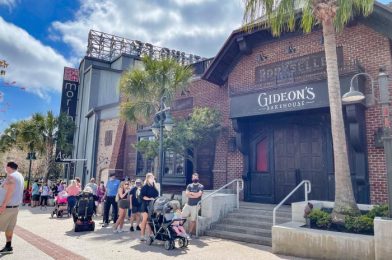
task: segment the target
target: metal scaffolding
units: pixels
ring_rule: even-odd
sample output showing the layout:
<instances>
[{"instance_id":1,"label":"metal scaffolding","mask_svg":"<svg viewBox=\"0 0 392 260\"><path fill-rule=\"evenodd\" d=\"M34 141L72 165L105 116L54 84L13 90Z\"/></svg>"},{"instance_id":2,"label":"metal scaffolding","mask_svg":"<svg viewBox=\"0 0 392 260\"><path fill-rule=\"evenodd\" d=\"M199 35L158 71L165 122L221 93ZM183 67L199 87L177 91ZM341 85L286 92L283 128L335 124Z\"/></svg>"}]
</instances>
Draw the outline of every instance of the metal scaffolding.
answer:
<instances>
[{"instance_id":1,"label":"metal scaffolding","mask_svg":"<svg viewBox=\"0 0 392 260\"><path fill-rule=\"evenodd\" d=\"M187 65L206 59L199 56L175 50L155 46L149 43L144 43L137 40L131 40L105 33L92 30L89 31L88 43L86 56L104 60L110 61L122 54L126 54L136 56L138 57L149 56L155 59L161 59L172 58L177 60L180 64Z\"/></svg>"}]
</instances>

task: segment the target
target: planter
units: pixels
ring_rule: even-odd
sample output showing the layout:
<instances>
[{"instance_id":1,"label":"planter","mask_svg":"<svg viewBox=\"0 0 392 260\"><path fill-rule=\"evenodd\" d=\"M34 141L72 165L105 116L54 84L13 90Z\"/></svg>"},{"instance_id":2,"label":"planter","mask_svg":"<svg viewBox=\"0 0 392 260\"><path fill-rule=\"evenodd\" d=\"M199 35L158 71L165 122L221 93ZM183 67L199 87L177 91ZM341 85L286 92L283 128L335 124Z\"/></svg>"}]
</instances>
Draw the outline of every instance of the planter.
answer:
<instances>
[{"instance_id":1,"label":"planter","mask_svg":"<svg viewBox=\"0 0 392 260\"><path fill-rule=\"evenodd\" d=\"M375 244L373 236L328 231L304 228L302 222L289 222L284 224L273 226L272 231L272 249L273 253L311 258L326 259L375 259Z\"/></svg>"},{"instance_id":2,"label":"planter","mask_svg":"<svg viewBox=\"0 0 392 260\"><path fill-rule=\"evenodd\" d=\"M272 249L274 253L303 257L323 259L375 259L376 254L375 243L375 238L378 234L375 229L375 236L338 232L314 229L303 227L306 222L304 216L305 202L292 203L292 222L285 223L280 225L273 226L272 231ZM327 201L309 201L313 204L314 209L329 208L333 208L334 203ZM359 209L363 211L368 211L372 209L373 205L358 204Z\"/></svg>"},{"instance_id":3,"label":"planter","mask_svg":"<svg viewBox=\"0 0 392 260\"><path fill-rule=\"evenodd\" d=\"M391 259L392 255L392 219L388 219L380 218L376 217L374 221L375 243L375 255L377 260L387 260Z\"/></svg>"}]
</instances>

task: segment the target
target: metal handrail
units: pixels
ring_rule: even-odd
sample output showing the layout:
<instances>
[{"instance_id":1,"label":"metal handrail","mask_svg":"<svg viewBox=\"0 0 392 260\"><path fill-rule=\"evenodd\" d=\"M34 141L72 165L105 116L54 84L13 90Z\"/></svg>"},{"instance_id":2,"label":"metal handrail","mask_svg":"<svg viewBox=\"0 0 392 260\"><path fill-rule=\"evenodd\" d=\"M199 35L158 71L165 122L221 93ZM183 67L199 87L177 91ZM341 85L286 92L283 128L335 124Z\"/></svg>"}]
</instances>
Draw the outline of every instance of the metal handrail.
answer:
<instances>
[{"instance_id":1,"label":"metal handrail","mask_svg":"<svg viewBox=\"0 0 392 260\"><path fill-rule=\"evenodd\" d=\"M273 212L273 227L276 223L276 212L279 207L281 207L286 200L293 195L293 193L299 189L303 184L305 188L305 201L307 204L308 200L308 195L311 191L311 182L308 180L304 180L299 184L283 199L278 205L274 207Z\"/></svg>"},{"instance_id":2,"label":"metal handrail","mask_svg":"<svg viewBox=\"0 0 392 260\"><path fill-rule=\"evenodd\" d=\"M243 190L244 188L244 183L242 179L234 179L220 188L214 191L207 195L198 202L196 206L198 210L202 202L209 198L213 195L224 189L232 184L236 182L236 189L237 197L236 199L237 209L239 209L239 192ZM199 229L199 221L197 216L196 221L196 237L198 237Z\"/></svg>"}]
</instances>

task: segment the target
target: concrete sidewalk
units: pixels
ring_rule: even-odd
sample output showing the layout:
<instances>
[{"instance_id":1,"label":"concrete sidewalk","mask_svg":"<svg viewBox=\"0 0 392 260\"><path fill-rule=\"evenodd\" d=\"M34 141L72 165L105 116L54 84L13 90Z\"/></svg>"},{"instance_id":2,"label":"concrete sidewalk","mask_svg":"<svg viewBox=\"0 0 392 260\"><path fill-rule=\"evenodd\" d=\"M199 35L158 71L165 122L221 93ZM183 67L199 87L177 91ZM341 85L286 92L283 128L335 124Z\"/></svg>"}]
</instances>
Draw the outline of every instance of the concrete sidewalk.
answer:
<instances>
[{"instance_id":1,"label":"concrete sidewalk","mask_svg":"<svg viewBox=\"0 0 392 260\"><path fill-rule=\"evenodd\" d=\"M259 245L235 242L216 238L204 237L190 241L190 245L184 249L177 248L170 251L164 249L162 243L156 242L151 246L138 241L139 232L125 232L118 234L114 234L111 228L101 228L98 224L102 218L96 219L96 228L95 232L89 232L77 233L73 232L73 223L70 218L50 219L51 207L44 211L37 208L22 207L19 213L18 222L19 229L16 229L16 235L13 242L14 254L7 256L3 256L3 259L80 259L84 258L89 259L116 259L120 258L127 259L131 257L134 259L168 259L172 258L183 259L211 259L215 260L242 259L300 259L292 257L278 256L271 253L271 248ZM5 241L4 234L0 234L0 246L4 245ZM130 225L126 224L123 230L129 230Z\"/></svg>"}]
</instances>

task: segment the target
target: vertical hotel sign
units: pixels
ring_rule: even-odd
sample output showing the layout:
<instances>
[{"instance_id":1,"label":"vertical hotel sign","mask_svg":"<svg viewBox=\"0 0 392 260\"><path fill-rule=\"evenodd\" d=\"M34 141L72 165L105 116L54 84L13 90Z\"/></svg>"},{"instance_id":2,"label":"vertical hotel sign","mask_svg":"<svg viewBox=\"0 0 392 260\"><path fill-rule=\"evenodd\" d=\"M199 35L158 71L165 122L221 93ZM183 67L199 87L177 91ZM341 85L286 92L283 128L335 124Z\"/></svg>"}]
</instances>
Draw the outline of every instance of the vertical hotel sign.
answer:
<instances>
[{"instance_id":1,"label":"vertical hotel sign","mask_svg":"<svg viewBox=\"0 0 392 260\"><path fill-rule=\"evenodd\" d=\"M60 114L64 114L71 120L75 123L78 90L79 86L79 70L72 68L64 67L63 83L62 88L62 94L61 101ZM72 151L63 151L59 145L56 148L56 153L55 162L64 162L64 159L68 159L72 158ZM71 145L73 144L73 133L67 138L67 142ZM61 128L59 133L63 132Z\"/></svg>"}]
</instances>

